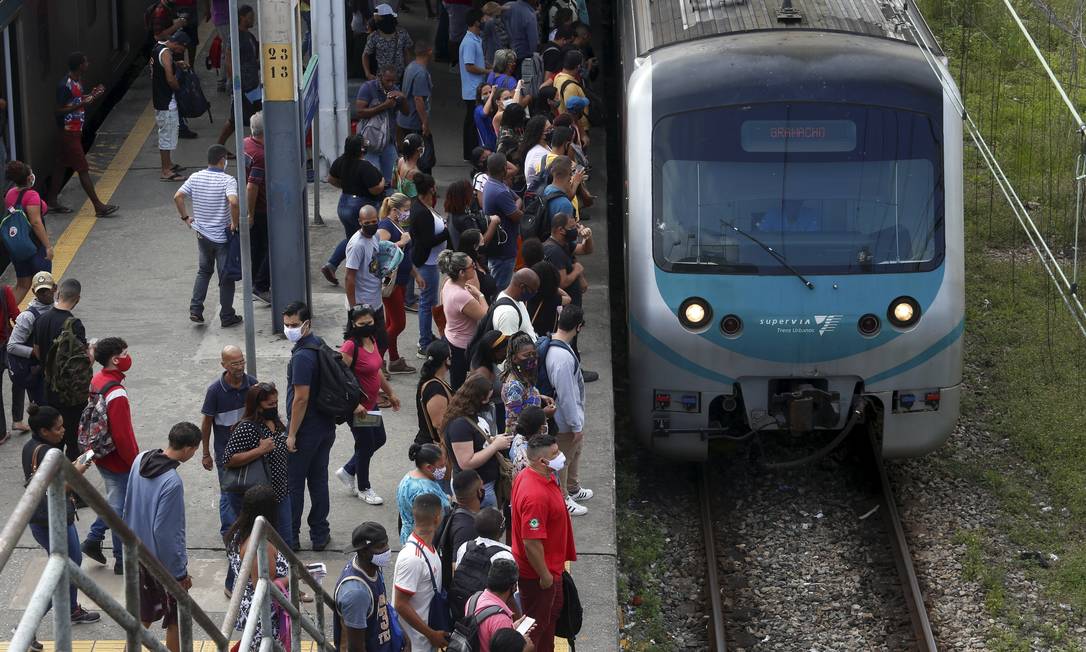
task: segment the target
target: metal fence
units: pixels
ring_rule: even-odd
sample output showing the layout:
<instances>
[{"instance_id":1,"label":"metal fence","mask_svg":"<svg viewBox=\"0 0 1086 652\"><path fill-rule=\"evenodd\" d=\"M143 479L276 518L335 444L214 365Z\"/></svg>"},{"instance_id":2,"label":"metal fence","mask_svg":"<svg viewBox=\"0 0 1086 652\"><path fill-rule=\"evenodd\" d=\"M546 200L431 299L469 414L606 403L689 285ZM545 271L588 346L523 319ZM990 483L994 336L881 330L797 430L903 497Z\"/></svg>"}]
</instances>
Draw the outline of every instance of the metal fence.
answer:
<instances>
[{"instance_id":1,"label":"metal fence","mask_svg":"<svg viewBox=\"0 0 1086 652\"><path fill-rule=\"evenodd\" d=\"M183 652L193 651L193 622L200 626L220 652L228 651L255 554L261 577L257 580L248 618L239 650L248 651L259 621L263 632L272 632L272 599L292 617L291 649L298 652L303 628L323 650L335 651L330 637L325 636L325 607L335 610L335 602L265 520L259 517L251 534L227 612L220 628L111 508L105 498L75 468L58 449L52 449L45 456L0 534L0 574L10 559L38 504L44 496L48 500L50 555L8 648L12 652L26 652L52 601L56 650L72 650L69 592L70 581L125 630L128 650L139 650L141 645L157 652L170 652L139 620L139 571L140 565L156 579L177 603L180 647ZM122 541L125 596L123 606L69 559L66 486L85 501ZM269 578L275 562L266 558L269 541L287 559L290 569L288 599ZM299 609L299 580L309 585L315 593L317 614L315 623ZM285 649L282 644L266 635L259 646L262 652Z\"/></svg>"}]
</instances>

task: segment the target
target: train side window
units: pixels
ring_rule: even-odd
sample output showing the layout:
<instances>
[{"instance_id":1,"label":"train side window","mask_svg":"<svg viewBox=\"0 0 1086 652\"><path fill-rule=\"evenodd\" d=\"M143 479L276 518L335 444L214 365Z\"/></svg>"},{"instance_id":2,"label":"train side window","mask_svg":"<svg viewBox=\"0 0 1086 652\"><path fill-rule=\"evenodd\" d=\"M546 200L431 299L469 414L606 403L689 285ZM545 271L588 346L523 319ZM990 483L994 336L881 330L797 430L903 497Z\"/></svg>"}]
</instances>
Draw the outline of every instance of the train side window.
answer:
<instances>
[{"instance_id":1,"label":"train side window","mask_svg":"<svg viewBox=\"0 0 1086 652\"><path fill-rule=\"evenodd\" d=\"M124 40L124 33L123 29L125 12L124 5L124 0L109 0L110 4L111 38L111 46L114 51L120 50L124 48L126 44Z\"/></svg>"}]
</instances>

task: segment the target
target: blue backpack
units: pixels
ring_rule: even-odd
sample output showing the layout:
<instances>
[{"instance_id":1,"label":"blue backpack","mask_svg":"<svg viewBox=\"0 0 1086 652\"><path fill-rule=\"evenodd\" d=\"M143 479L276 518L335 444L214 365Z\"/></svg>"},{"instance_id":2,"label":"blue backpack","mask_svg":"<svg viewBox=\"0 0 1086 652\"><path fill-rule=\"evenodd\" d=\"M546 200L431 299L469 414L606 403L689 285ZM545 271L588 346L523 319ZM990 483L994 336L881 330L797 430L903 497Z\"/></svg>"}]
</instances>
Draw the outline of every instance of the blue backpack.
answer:
<instances>
[{"instance_id":1,"label":"blue backpack","mask_svg":"<svg viewBox=\"0 0 1086 652\"><path fill-rule=\"evenodd\" d=\"M537 368L537 379L535 385L541 394L554 398L556 397L556 391L548 375L546 364L546 356L552 346L563 348L573 355L575 362L575 370L579 370L579 360L576 354L569 345L563 341L555 339L550 336L543 336L538 339L536 345L538 363Z\"/></svg>"},{"instance_id":2,"label":"blue backpack","mask_svg":"<svg viewBox=\"0 0 1086 652\"><path fill-rule=\"evenodd\" d=\"M37 253L37 247L31 236L31 227L23 206L23 199L28 189L24 189L19 194L14 204L0 222L0 230L5 248L8 250L11 260L19 262L30 259Z\"/></svg>"}]
</instances>

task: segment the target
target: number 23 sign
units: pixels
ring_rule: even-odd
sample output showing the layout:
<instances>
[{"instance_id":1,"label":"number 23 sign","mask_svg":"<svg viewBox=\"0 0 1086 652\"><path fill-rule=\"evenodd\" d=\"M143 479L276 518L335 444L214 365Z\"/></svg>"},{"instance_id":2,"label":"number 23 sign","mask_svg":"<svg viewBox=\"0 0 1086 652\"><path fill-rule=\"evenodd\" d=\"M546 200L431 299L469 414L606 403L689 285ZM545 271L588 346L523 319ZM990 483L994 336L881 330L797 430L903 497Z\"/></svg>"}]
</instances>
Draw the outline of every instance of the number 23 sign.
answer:
<instances>
[{"instance_id":1,"label":"number 23 sign","mask_svg":"<svg viewBox=\"0 0 1086 652\"><path fill-rule=\"evenodd\" d=\"M296 87L294 77L294 66L292 46L288 43L265 43L263 47L264 99L274 101L289 101L295 99Z\"/></svg>"}]
</instances>

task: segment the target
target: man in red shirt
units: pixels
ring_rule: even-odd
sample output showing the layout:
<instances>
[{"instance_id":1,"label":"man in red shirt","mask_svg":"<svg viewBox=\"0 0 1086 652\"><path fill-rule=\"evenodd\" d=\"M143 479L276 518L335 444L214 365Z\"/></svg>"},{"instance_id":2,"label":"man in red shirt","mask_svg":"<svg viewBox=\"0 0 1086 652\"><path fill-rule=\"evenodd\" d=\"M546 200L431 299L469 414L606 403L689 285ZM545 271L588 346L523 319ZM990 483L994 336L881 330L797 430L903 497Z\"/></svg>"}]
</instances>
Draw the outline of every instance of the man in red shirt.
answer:
<instances>
[{"instance_id":1,"label":"man in red shirt","mask_svg":"<svg viewBox=\"0 0 1086 652\"><path fill-rule=\"evenodd\" d=\"M530 439L527 450L528 466L516 476L512 491L512 551L520 571L519 587L524 614L537 620L531 636L537 652L552 652L554 648L554 632L563 603L562 575L567 561L575 561L577 557L570 516L567 510L563 491L559 486L556 474L564 465L565 459L553 435L539 433Z\"/></svg>"},{"instance_id":2,"label":"man in red shirt","mask_svg":"<svg viewBox=\"0 0 1086 652\"><path fill-rule=\"evenodd\" d=\"M254 296L265 303L271 303L270 288L270 272L268 256L268 224L266 199L264 129L262 111L258 111L249 118L252 135L244 139L244 158L247 174L246 194L251 226L251 249L250 253Z\"/></svg>"},{"instance_id":3,"label":"man in red shirt","mask_svg":"<svg viewBox=\"0 0 1086 652\"><path fill-rule=\"evenodd\" d=\"M104 368L93 376L91 383L91 398L96 399L103 394L107 405L108 428L115 447L113 452L94 460L104 481L107 501L117 514L121 515L123 511L130 469L139 451L133 428L127 392L122 384L132 363L125 341L117 337L102 338L92 346L94 358ZM101 547L107 526L100 517L93 523L80 549L85 555L101 564L107 563ZM113 533L112 538L115 575L123 574L121 540Z\"/></svg>"}]
</instances>

